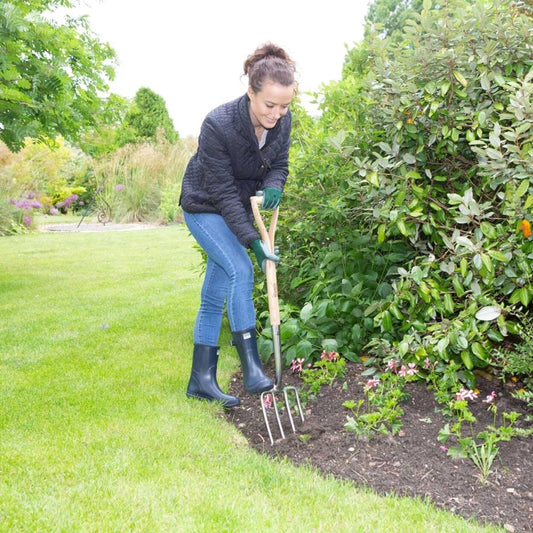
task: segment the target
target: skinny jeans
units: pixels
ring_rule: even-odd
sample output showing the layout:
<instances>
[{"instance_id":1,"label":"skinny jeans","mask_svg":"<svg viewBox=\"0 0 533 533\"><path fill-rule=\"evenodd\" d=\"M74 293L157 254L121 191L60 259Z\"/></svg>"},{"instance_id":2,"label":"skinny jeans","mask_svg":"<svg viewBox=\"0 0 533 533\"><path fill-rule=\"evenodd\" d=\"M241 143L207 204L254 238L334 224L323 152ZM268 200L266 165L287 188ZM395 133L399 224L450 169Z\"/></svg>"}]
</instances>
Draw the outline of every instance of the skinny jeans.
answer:
<instances>
[{"instance_id":1,"label":"skinny jeans","mask_svg":"<svg viewBox=\"0 0 533 533\"><path fill-rule=\"evenodd\" d=\"M184 220L189 230L207 255L207 266L201 292L201 301L194 328L194 343L210 346L218 346L220 332L225 303L230 327L232 332L248 330L255 327L256 316L252 298L254 282L253 265L245 247L241 244L220 215L208 213L184 213Z\"/></svg>"}]
</instances>

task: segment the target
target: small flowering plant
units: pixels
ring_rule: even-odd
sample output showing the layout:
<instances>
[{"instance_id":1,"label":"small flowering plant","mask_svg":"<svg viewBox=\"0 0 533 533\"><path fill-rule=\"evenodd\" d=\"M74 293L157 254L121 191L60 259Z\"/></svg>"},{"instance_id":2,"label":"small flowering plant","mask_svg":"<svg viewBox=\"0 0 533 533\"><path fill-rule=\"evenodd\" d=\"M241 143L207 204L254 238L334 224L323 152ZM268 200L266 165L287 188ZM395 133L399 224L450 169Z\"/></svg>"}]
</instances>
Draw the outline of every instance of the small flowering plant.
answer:
<instances>
[{"instance_id":1,"label":"small flowering plant","mask_svg":"<svg viewBox=\"0 0 533 533\"><path fill-rule=\"evenodd\" d=\"M312 364L308 364L304 369L305 360L300 358L292 360L291 369L293 373L299 373L305 386L308 397L315 397L323 386L331 386L336 379L344 377L346 370L346 360L336 352L323 350L319 360Z\"/></svg>"},{"instance_id":2,"label":"small flowering plant","mask_svg":"<svg viewBox=\"0 0 533 533\"><path fill-rule=\"evenodd\" d=\"M518 435L525 435L524 431L515 427L515 423L521 415L517 412L503 413L501 425L497 426L497 393L493 391L481 400L494 415L494 423L476 434L474 427L476 419L468 407L468 402L476 401L479 397L480 392L476 389L461 388L456 392L452 402L458 421L451 427L447 424L439 431L438 440L442 445L446 443L450 437L454 437L457 444L446 448L447 454L453 458L470 458L479 470L479 479L484 485L487 481L488 477L492 472L492 465L499 452L498 442L507 441ZM468 435L463 435L463 422L468 422L470 430Z\"/></svg>"},{"instance_id":3,"label":"small flowering plant","mask_svg":"<svg viewBox=\"0 0 533 533\"><path fill-rule=\"evenodd\" d=\"M415 363L402 364L399 360L391 359L387 362L384 372L372 376L365 382L361 382L366 399L357 402L351 401L346 402L342 405L351 410L354 416L348 416L345 429L353 432L358 436L370 438L376 433L391 434L397 434L402 426L401 418L404 412L400 405L408 396L404 389L406 382L415 380L419 371ZM366 405L365 413L360 410Z\"/></svg>"}]
</instances>

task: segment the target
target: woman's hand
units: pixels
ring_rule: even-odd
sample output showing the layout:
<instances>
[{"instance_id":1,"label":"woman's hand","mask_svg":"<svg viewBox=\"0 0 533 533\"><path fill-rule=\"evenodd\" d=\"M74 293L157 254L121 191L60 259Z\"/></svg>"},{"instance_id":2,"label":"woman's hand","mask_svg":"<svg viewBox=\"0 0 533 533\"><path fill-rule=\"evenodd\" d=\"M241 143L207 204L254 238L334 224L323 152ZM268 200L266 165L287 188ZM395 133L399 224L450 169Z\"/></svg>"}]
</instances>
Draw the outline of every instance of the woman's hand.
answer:
<instances>
[{"instance_id":1,"label":"woman's hand","mask_svg":"<svg viewBox=\"0 0 533 533\"><path fill-rule=\"evenodd\" d=\"M266 187L263 192L263 197L264 197L262 205L263 209L273 209L277 208L280 204L282 196L282 191L271 187Z\"/></svg>"},{"instance_id":2,"label":"woman's hand","mask_svg":"<svg viewBox=\"0 0 533 533\"><path fill-rule=\"evenodd\" d=\"M265 272L265 260L273 260L276 264L279 263L279 256L274 254L270 252L266 244L260 239L256 239L250 243L250 247L254 252L257 261L263 272Z\"/></svg>"}]
</instances>

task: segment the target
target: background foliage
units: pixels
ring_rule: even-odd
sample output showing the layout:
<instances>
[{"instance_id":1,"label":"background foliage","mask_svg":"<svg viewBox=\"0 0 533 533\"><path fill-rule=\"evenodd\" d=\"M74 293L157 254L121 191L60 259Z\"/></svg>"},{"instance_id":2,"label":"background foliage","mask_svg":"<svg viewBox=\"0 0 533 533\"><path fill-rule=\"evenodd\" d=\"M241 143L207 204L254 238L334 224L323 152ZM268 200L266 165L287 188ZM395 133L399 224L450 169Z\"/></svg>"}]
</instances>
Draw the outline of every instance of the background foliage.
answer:
<instances>
[{"instance_id":1,"label":"background foliage","mask_svg":"<svg viewBox=\"0 0 533 533\"><path fill-rule=\"evenodd\" d=\"M72 210L89 214L89 209L96 211L103 220L128 221L173 221L179 219L178 203L184 167L197 142L193 140L180 141L162 97L147 88L140 88L131 102L119 95L107 94L107 81L112 79L115 53L107 44L101 43L89 28L85 17L73 18L67 10L77 3L67 0L9 0L0 4L0 236L33 228L35 211L54 215ZM65 16L56 16L57 9L63 9Z\"/></svg>"},{"instance_id":2,"label":"background foliage","mask_svg":"<svg viewBox=\"0 0 533 533\"><path fill-rule=\"evenodd\" d=\"M104 112L104 101L100 95L108 89L107 81L113 77L115 53L107 44L102 43L91 31L85 18L67 17L65 24L58 24L52 20L49 13L59 6L71 6L72 2L57 0L40 0L22 1L7 0L0 3L0 139L11 149L16 151L22 148L26 137L39 138L43 140L52 139L59 134L69 139L78 140L82 131L95 125L95 118Z\"/></svg>"}]
</instances>

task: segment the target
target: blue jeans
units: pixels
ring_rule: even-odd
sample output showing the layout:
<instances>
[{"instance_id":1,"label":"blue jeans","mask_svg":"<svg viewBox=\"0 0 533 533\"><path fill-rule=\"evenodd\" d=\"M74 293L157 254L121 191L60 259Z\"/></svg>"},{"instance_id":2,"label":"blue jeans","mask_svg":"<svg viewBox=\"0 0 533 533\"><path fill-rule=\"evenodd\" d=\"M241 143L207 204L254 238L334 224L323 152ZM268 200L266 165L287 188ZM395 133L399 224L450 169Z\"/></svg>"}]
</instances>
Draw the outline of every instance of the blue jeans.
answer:
<instances>
[{"instance_id":1,"label":"blue jeans","mask_svg":"<svg viewBox=\"0 0 533 533\"><path fill-rule=\"evenodd\" d=\"M217 347L225 303L230 327L232 332L248 330L255 327L256 317L252 297L254 283L253 266L245 247L241 244L220 215L207 213L184 213L185 224L208 256L205 276L201 292L201 302L194 328L194 343Z\"/></svg>"}]
</instances>

